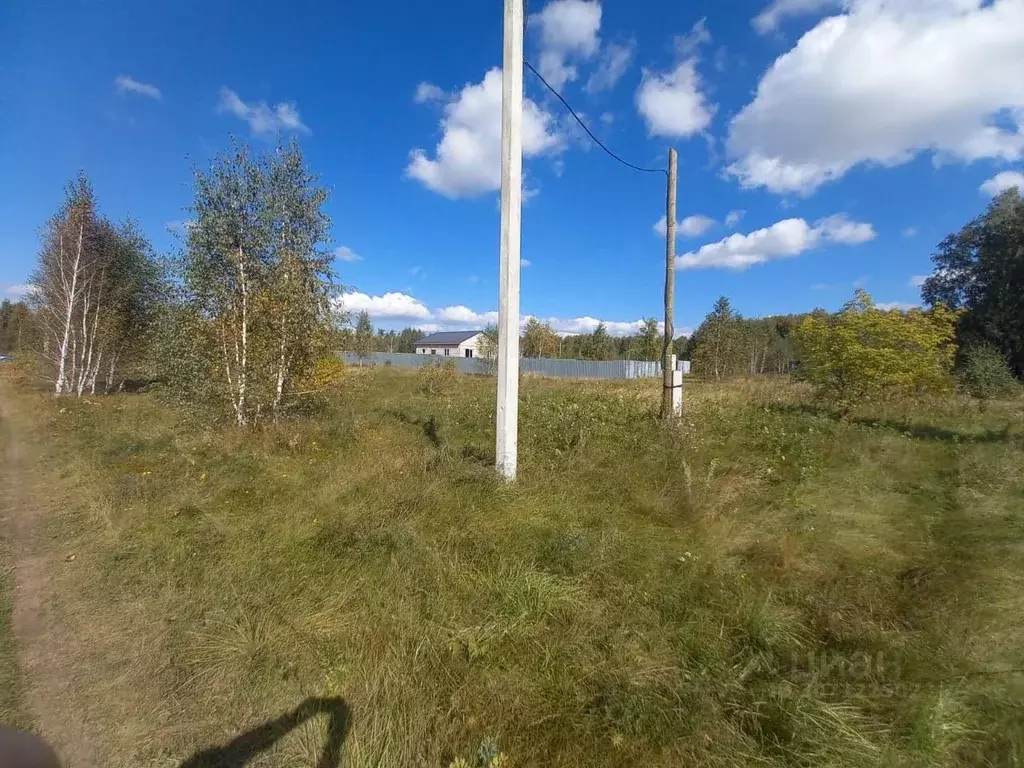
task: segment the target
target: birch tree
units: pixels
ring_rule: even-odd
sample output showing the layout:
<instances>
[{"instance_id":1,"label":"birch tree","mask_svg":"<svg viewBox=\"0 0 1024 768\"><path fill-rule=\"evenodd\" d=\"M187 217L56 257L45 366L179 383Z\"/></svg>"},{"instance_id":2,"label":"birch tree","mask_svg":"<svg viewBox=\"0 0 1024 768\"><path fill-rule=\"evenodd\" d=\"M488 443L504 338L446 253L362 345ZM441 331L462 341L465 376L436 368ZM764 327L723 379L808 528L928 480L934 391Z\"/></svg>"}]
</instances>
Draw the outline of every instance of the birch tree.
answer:
<instances>
[{"instance_id":1,"label":"birch tree","mask_svg":"<svg viewBox=\"0 0 1024 768\"><path fill-rule=\"evenodd\" d=\"M722 296L716 302L713 309L705 318L691 339L693 364L696 371L704 375L712 375L717 379L744 371L747 356L743 347L742 329L739 316L732 309L728 298Z\"/></svg>"},{"instance_id":2,"label":"birch tree","mask_svg":"<svg viewBox=\"0 0 1024 768\"><path fill-rule=\"evenodd\" d=\"M557 354L558 344L558 337L550 324L531 317L527 320L521 340L521 356L529 358L548 358L553 357Z\"/></svg>"},{"instance_id":3,"label":"birch tree","mask_svg":"<svg viewBox=\"0 0 1024 768\"><path fill-rule=\"evenodd\" d=\"M652 317L644 320L643 327L639 335L638 354L638 359L650 361L660 360L662 340L657 319Z\"/></svg>"},{"instance_id":4,"label":"birch tree","mask_svg":"<svg viewBox=\"0 0 1024 768\"><path fill-rule=\"evenodd\" d=\"M44 338L41 354L49 367L55 395L62 395L73 391L78 357L77 333L81 319L83 299L86 294L95 256L96 213L95 198L91 185L83 173L66 187L65 200L59 211L44 225L41 235L42 245L32 283L37 287L32 299L39 312Z\"/></svg>"},{"instance_id":5,"label":"birch tree","mask_svg":"<svg viewBox=\"0 0 1024 768\"><path fill-rule=\"evenodd\" d=\"M294 383L309 373L332 340L336 322L332 303L338 292L326 243L330 220L322 210L328 195L305 165L296 142L268 154L254 155L247 146L237 145L231 154L216 158L209 170L195 172L194 223L188 230L179 265L180 309L175 315L186 338L193 366L179 365L180 360L164 360L178 376L209 376L219 384L211 394L225 398L238 426L251 425L268 416L277 418ZM189 381L192 392L200 391Z\"/></svg>"},{"instance_id":6,"label":"birch tree","mask_svg":"<svg viewBox=\"0 0 1024 768\"><path fill-rule=\"evenodd\" d=\"M30 299L37 312L41 356L48 365L55 395L96 393L101 368L107 372L106 389L110 390L120 360L125 360L127 348L138 348L145 337L145 327L158 280L157 271L148 243L132 221L117 227L99 215L93 188L81 172L67 187L64 204L41 232L42 245L32 281L35 289Z\"/></svg>"},{"instance_id":7,"label":"birch tree","mask_svg":"<svg viewBox=\"0 0 1024 768\"><path fill-rule=\"evenodd\" d=\"M360 363L374 351L374 343L372 323L368 313L365 311L358 313L353 338L353 349L360 358Z\"/></svg>"}]
</instances>

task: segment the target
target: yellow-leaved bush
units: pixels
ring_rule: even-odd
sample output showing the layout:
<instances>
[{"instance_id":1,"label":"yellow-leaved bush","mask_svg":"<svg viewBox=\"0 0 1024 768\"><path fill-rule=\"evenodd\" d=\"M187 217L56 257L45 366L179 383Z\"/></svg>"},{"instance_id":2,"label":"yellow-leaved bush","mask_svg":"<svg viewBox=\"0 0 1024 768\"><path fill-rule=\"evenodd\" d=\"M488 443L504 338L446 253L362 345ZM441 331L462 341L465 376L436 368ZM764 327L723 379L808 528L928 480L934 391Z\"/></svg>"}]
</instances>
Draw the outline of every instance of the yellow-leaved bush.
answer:
<instances>
[{"instance_id":1,"label":"yellow-leaved bush","mask_svg":"<svg viewBox=\"0 0 1024 768\"><path fill-rule=\"evenodd\" d=\"M317 392L337 388L344 378L346 366L342 360L334 355L316 359L312 373L304 383L307 388Z\"/></svg>"},{"instance_id":2,"label":"yellow-leaved bush","mask_svg":"<svg viewBox=\"0 0 1024 768\"><path fill-rule=\"evenodd\" d=\"M822 398L846 408L865 400L930 393L937 394L949 391L953 386L952 372L955 350L954 339L958 314L941 305L930 309L884 310L877 307L867 292L858 289L854 298L835 314L815 313L801 322L794 334L800 361L800 377L814 386Z\"/></svg>"}]
</instances>

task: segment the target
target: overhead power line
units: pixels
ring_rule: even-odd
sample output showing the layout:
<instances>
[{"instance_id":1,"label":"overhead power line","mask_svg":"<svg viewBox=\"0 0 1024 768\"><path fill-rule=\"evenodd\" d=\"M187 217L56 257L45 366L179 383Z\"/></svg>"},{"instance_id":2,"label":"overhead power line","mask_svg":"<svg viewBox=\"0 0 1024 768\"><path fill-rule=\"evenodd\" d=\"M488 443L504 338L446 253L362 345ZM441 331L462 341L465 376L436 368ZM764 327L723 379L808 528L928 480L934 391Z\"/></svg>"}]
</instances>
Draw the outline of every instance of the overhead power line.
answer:
<instances>
[{"instance_id":1,"label":"overhead power line","mask_svg":"<svg viewBox=\"0 0 1024 768\"><path fill-rule=\"evenodd\" d=\"M608 155L620 163L634 170L649 173L660 173L667 174L666 169L642 167L629 162L618 155L601 142L560 93L551 86L529 61L524 58L524 64L540 81L565 107L592 140Z\"/></svg>"}]
</instances>

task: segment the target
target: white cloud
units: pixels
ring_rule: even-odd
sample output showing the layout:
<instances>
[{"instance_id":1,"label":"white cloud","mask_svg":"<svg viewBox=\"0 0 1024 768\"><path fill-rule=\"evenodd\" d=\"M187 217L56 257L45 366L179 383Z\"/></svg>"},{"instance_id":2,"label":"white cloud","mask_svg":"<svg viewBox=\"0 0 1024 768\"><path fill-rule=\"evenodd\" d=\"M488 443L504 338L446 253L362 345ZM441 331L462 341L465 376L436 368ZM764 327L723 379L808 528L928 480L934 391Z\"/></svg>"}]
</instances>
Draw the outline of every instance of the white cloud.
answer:
<instances>
[{"instance_id":1,"label":"white cloud","mask_svg":"<svg viewBox=\"0 0 1024 768\"><path fill-rule=\"evenodd\" d=\"M1016 187L1024 194L1024 173L1012 171L1006 171L1000 173L984 182L980 187L980 191L990 196L994 197L1009 189Z\"/></svg>"},{"instance_id":2,"label":"white cloud","mask_svg":"<svg viewBox=\"0 0 1024 768\"><path fill-rule=\"evenodd\" d=\"M726 146L734 161L727 170L745 187L766 187L774 192L807 194L861 164L888 166L903 164L922 152L933 152L935 161L956 160L967 162L984 158L1014 161L1024 154L1024 4L1021 0L846 0L844 13L825 19L802 37L793 49L778 58L761 78L755 97L731 122Z\"/></svg>"},{"instance_id":3,"label":"white cloud","mask_svg":"<svg viewBox=\"0 0 1024 768\"><path fill-rule=\"evenodd\" d=\"M592 333L597 328L599 324L603 323L608 334L612 336L625 336L638 333L644 326L644 319L633 321L615 321L603 320L589 316L585 316L573 318L543 317L528 316L522 317L521 326L525 325L526 321L532 318L548 324L560 335L571 335ZM683 335L689 335L689 329L680 329L679 332ZM661 332L664 328L663 323L659 322L658 327Z\"/></svg>"},{"instance_id":4,"label":"white cloud","mask_svg":"<svg viewBox=\"0 0 1024 768\"><path fill-rule=\"evenodd\" d=\"M342 296L341 303L344 310L351 313L366 312L374 319L383 320L429 320L433 318L431 311L421 302L410 295L398 292L389 292L381 296L372 296L357 292L350 292Z\"/></svg>"},{"instance_id":5,"label":"white cloud","mask_svg":"<svg viewBox=\"0 0 1024 768\"><path fill-rule=\"evenodd\" d=\"M437 310L434 316L443 327L483 327L487 325L497 323L498 315L497 311L478 313L463 305L455 305Z\"/></svg>"},{"instance_id":6,"label":"white cloud","mask_svg":"<svg viewBox=\"0 0 1024 768\"><path fill-rule=\"evenodd\" d=\"M768 34L777 30L782 19L787 16L808 15L839 7L843 4L843 0L773 0L768 7L752 20L752 24L757 32L762 35Z\"/></svg>"},{"instance_id":7,"label":"white cloud","mask_svg":"<svg viewBox=\"0 0 1024 768\"><path fill-rule=\"evenodd\" d=\"M703 234L717 223L714 219L703 215L695 215L685 218L679 225L677 231L684 236L689 237L696 237Z\"/></svg>"},{"instance_id":8,"label":"white cloud","mask_svg":"<svg viewBox=\"0 0 1024 768\"><path fill-rule=\"evenodd\" d=\"M584 89L587 93L596 93L614 88L630 66L635 52L635 43L630 42L625 44L611 43L605 46L601 53L597 68L589 78Z\"/></svg>"},{"instance_id":9,"label":"white cloud","mask_svg":"<svg viewBox=\"0 0 1024 768\"><path fill-rule=\"evenodd\" d=\"M687 217L677 223L676 229L677 237L681 236L686 237L696 237L701 235L717 223L716 220L700 214ZM667 216L662 216L654 226L654 231L659 236L664 238L667 234Z\"/></svg>"},{"instance_id":10,"label":"white cloud","mask_svg":"<svg viewBox=\"0 0 1024 768\"><path fill-rule=\"evenodd\" d=\"M134 93L158 100L162 100L162 93L155 85L139 82L128 76L122 74L115 78L115 87L118 93Z\"/></svg>"},{"instance_id":11,"label":"white cloud","mask_svg":"<svg viewBox=\"0 0 1024 768\"><path fill-rule=\"evenodd\" d=\"M447 197L454 198L477 196L500 188L501 110L502 74L499 68L488 71L481 83L469 84L446 104L441 125L443 135L435 150L435 158L431 159L423 149L412 150L406 173L432 190ZM559 150L564 146L564 138L554 130L554 117L533 102L525 98L523 117L523 153L528 157Z\"/></svg>"},{"instance_id":12,"label":"white cloud","mask_svg":"<svg viewBox=\"0 0 1024 768\"><path fill-rule=\"evenodd\" d=\"M553 0L540 12L531 16L530 21L539 27L541 39L541 50L538 67L541 74L552 87L559 91L565 83L578 79L578 71L575 65L568 63L571 58L585 60L592 57L598 52L600 45L599 32L602 13L600 2L593 0Z\"/></svg>"},{"instance_id":13,"label":"white cloud","mask_svg":"<svg viewBox=\"0 0 1024 768\"><path fill-rule=\"evenodd\" d=\"M732 210L726 215L724 222L727 227L734 228L742 220L746 213L746 210Z\"/></svg>"},{"instance_id":14,"label":"white cloud","mask_svg":"<svg viewBox=\"0 0 1024 768\"><path fill-rule=\"evenodd\" d=\"M879 302L875 303L875 308L884 311L889 311L898 310L904 312L916 308L920 305L910 302L897 302Z\"/></svg>"},{"instance_id":15,"label":"white cloud","mask_svg":"<svg viewBox=\"0 0 1024 768\"><path fill-rule=\"evenodd\" d=\"M343 309L354 314L365 310L373 320L380 322L409 323L426 332L442 330L459 330L483 328L498 321L498 311L478 312L464 305L454 305L432 310L419 300L408 294L395 292L390 292L378 297L356 292L344 294L341 301ZM604 322L607 332L613 336L631 335L638 332L643 326L643 320L629 321L602 320L588 316L572 318L549 317L536 319L550 323L557 333L564 335L593 332L600 323ZM520 321L521 328L533 316L524 314ZM689 335L691 329L680 329L682 335Z\"/></svg>"},{"instance_id":16,"label":"white cloud","mask_svg":"<svg viewBox=\"0 0 1024 768\"><path fill-rule=\"evenodd\" d=\"M844 244L862 243L875 238L874 229L868 224L853 222L841 214L820 220L813 228L804 219L795 218L779 221L771 226L745 235L738 233L676 258L677 268L687 269L702 268L725 268L740 270L775 259L790 258L829 243Z\"/></svg>"},{"instance_id":17,"label":"white cloud","mask_svg":"<svg viewBox=\"0 0 1024 768\"><path fill-rule=\"evenodd\" d=\"M852 221L842 214L838 214L820 220L816 229L824 239L835 243L852 245L859 244L872 240L877 236L871 224Z\"/></svg>"},{"instance_id":18,"label":"white cloud","mask_svg":"<svg viewBox=\"0 0 1024 768\"><path fill-rule=\"evenodd\" d=\"M694 24L689 33L681 35L677 35L674 40L674 44L678 57L682 59L687 58L696 57L701 46L711 41L712 37L706 26L706 18L702 18Z\"/></svg>"},{"instance_id":19,"label":"white cloud","mask_svg":"<svg viewBox=\"0 0 1024 768\"><path fill-rule=\"evenodd\" d=\"M21 300L26 298L37 291L37 287L32 284L13 284L8 286L4 290L4 295L15 300Z\"/></svg>"},{"instance_id":20,"label":"white cloud","mask_svg":"<svg viewBox=\"0 0 1024 768\"><path fill-rule=\"evenodd\" d=\"M247 122L252 132L257 135L268 136L279 132L290 131L310 133L310 129L303 123L295 102L282 102L270 107L265 101L248 104L241 99L235 91L222 86L216 112L231 114Z\"/></svg>"},{"instance_id":21,"label":"white cloud","mask_svg":"<svg viewBox=\"0 0 1024 768\"><path fill-rule=\"evenodd\" d=\"M653 136L676 137L689 137L704 130L710 123L715 111L714 105L709 105L700 89L700 77L696 69L697 59L689 58L678 63L674 69L663 73L645 70L636 98L638 109L647 124L648 133Z\"/></svg>"},{"instance_id":22,"label":"white cloud","mask_svg":"<svg viewBox=\"0 0 1024 768\"><path fill-rule=\"evenodd\" d=\"M693 27L689 33L675 37L677 62L671 70L661 72L643 69L641 84L636 95L636 102L639 113L644 119L650 136L689 137L702 131L709 125L716 110L715 106L708 103L701 89L701 79L697 69L700 46L710 41L711 37L706 27L705 20L701 19Z\"/></svg>"},{"instance_id":23,"label":"white cloud","mask_svg":"<svg viewBox=\"0 0 1024 768\"><path fill-rule=\"evenodd\" d=\"M333 252L335 258L340 261L345 262L354 262L361 261L362 257L349 247L343 246L338 246Z\"/></svg>"},{"instance_id":24,"label":"white cloud","mask_svg":"<svg viewBox=\"0 0 1024 768\"><path fill-rule=\"evenodd\" d=\"M603 112L600 117L601 122L607 125L614 123L615 117L613 113L609 112Z\"/></svg>"},{"instance_id":25,"label":"white cloud","mask_svg":"<svg viewBox=\"0 0 1024 768\"><path fill-rule=\"evenodd\" d=\"M532 262L530 260L523 258L521 258L521 268L527 268L531 266L532 266Z\"/></svg>"},{"instance_id":26,"label":"white cloud","mask_svg":"<svg viewBox=\"0 0 1024 768\"><path fill-rule=\"evenodd\" d=\"M443 101L448 98L448 94L438 86L434 84L426 82L421 82L418 85L414 95L414 102L420 104L435 101Z\"/></svg>"},{"instance_id":27,"label":"white cloud","mask_svg":"<svg viewBox=\"0 0 1024 768\"><path fill-rule=\"evenodd\" d=\"M902 237L909 239L917 236L918 232L918 228L911 226L905 228L902 232Z\"/></svg>"},{"instance_id":28,"label":"white cloud","mask_svg":"<svg viewBox=\"0 0 1024 768\"><path fill-rule=\"evenodd\" d=\"M912 287L918 288L922 287L924 283L931 275L915 275L910 278L909 282Z\"/></svg>"}]
</instances>

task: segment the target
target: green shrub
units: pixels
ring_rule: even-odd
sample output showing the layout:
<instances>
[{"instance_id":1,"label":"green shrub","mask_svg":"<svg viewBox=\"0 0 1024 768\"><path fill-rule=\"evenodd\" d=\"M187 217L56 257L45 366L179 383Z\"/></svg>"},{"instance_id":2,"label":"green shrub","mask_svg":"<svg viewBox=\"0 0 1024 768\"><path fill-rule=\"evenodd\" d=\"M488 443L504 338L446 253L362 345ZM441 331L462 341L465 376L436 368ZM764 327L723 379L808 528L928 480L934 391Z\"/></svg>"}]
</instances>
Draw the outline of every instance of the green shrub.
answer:
<instances>
[{"instance_id":1,"label":"green shrub","mask_svg":"<svg viewBox=\"0 0 1024 768\"><path fill-rule=\"evenodd\" d=\"M430 363L419 368L418 377L420 388L425 394L433 396L447 393L454 387L459 375L458 368L454 360L449 359L440 364Z\"/></svg>"},{"instance_id":2,"label":"green shrub","mask_svg":"<svg viewBox=\"0 0 1024 768\"><path fill-rule=\"evenodd\" d=\"M989 344L979 344L968 347L963 354L962 368L959 373L962 389L972 396L984 400L1010 397L1020 388L1005 358L999 350Z\"/></svg>"},{"instance_id":3,"label":"green shrub","mask_svg":"<svg viewBox=\"0 0 1024 768\"><path fill-rule=\"evenodd\" d=\"M854 298L834 315L812 315L806 318L793 334L801 359L800 378L813 385L820 397L847 410L856 404L875 399L943 393L950 388L954 351L953 340L957 315L940 304L928 311L913 309L906 312L879 309L865 291L858 289Z\"/></svg>"}]
</instances>

